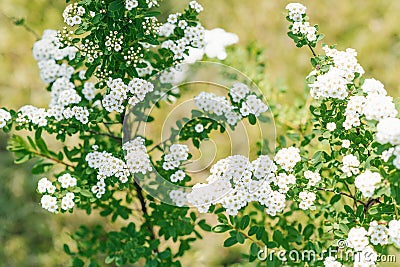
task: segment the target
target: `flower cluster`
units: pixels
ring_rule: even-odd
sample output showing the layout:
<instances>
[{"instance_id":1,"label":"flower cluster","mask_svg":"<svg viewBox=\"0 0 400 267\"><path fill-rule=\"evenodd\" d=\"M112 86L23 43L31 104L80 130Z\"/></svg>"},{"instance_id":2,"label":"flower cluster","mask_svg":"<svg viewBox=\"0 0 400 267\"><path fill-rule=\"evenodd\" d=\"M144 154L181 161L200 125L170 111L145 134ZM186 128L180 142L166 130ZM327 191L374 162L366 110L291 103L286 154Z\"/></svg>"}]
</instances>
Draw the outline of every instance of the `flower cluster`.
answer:
<instances>
[{"instance_id":1,"label":"flower cluster","mask_svg":"<svg viewBox=\"0 0 400 267\"><path fill-rule=\"evenodd\" d=\"M334 258L335 257L330 256L324 259L324 267L343 267L343 265Z\"/></svg>"},{"instance_id":2,"label":"flower cluster","mask_svg":"<svg viewBox=\"0 0 400 267\"><path fill-rule=\"evenodd\" d=\"M228 99L222 96L218 96L213 93L202 92L194 98L195 103L197 107L209 113L213 113L217 116L223 116L227 123L231 125L235 125L242 118L239 114L235 112L235 108L229 103Z\"/></svg>"},{"instance_id":3,"label":"flower cluster","mask_svg":"<svg viewBox=\"0 0 400 267\"><path fill-rule=\"evenodd\" d=\"M301 159L300 155L300 151L298 148L292 147L288 147L290 148L283 148L278 151L275 156L274 160L283 170L288 171L292 171L295 166Z\"/></svg>"},{"instance_id":4,"label":"flower cluster","mask_svg":"<svg viewBox=\"0 0 400 267\"><path fill-rule=\"evenodd\" d=\"M349 177L353 176L358 174L360 170L359 169L360 163L357 157L351 154L344 156L342 160L343 165L341 168L342 171Z\"/></svg>"},{"instance_id":5,"label":"flower cluster","mask_svg":"<svg viewBox=\"0 0 400 267\"><path fill-rule=\"evenodd\" d=\"M103 97L102 103L104 108L109 112L116 111L120 113L125 111L124 107L125 107L124 103L128 98L128 103L133 106L144 100L146 94L153 91L154 87L151 83L139 78L134 78L126 85L120 77L116 79L110 79L107 81L107 85L110 90L110 92Z\"/></svg>"},{"instance_id":6,"label":"flower cluster","mask_svg":"<svg viewBox=\"0 0 400 267\"><path fill-rule=\"evenodd\" d=\"M300 209L305 210L309 209L314 206L314 202L316 199L316 194L313 192L312 192L303 191L299 193L299 197L300 201L299 206Z\"/></svg>"},{"instance_id":7,"label":"flower cluster","mask_svg":"<svg viewBox=\"0 0 400 267\"><path fill-rule=\"evenodd\" d=\"M317 172L313 172L309 170L308 170L304 172L304 176L307 180L308 178L308 185L313 186L317 185L321 180L321 175Z\"/></svg>"},{"instance_id":8,"label":"flower cluster","mask_svg":"<svg viewBox=\"0 0 400 267\"><path fill-rule=\"evenodd\" d=\"M0 129L4 127L5 125L6 127L7 122L12 119L12 118L9 112L3 109L0 109Z\"/></svg>"},{"instance_id":9,"label":"flower cluster","mask_svg":"<svg viewBox=\"0 0 400 267\"><path fill-rule=\"evenodd\" d=\"M57 187L50 181L45 177L39 180L37 188L39 193L44 194L41 199L41 206L46 210L53 213L57 212L59 208L59 204L62 210L66 211L72 209L75 205L74 199L75 197L74 193L70 192L66 189L75 187L77 184L77 180L68 173L66 173L58 177L58 182L60 186L59 192L57 192ZM59 197L61 202L59 203L57 197Z\"/></svg>"},{"instance_id":10,"label":"flower cluster","mask_svg":"<svg viewBox=\"0 0 400 267\"><path fill-rule=\"evenodd\" d=\"M81 6L78 5L78 3L75 3L68 5L65 9L62 15L63 15L64 21L67 25L71 26L78 25L82 23L82 17L85 13L85 9Z\"/></svg>"},{"instance_id":11,"label":"flower cluster","mask_svg":"<svg viewBox=\"0 0 400 267\"><path fill-rule=\"evenodd\" d=\"M179 168L179 167L183 161L187 160L189 156L189 149L187 145L177 144L172 144L169 149L169 153L165 153L162 166L164 170L173 170ZM174 181L176 177L177 178L183 178L177 180L182 180L184 177L184 173L179 173L174 176ZM171 179L173 179L172 176Z\"/></svg>"},{"instance_id":12,"label":"flower cluster","mask_svg":"<svg viewBox=\"0 0 400 267\"><path fill-rule=\"evenodd\" d=\"M106 40L105 45L106 46L108 51L114 50L115 52L119 52L122 48L123 40L123 36L116 31L112 31L106 36Z\"/></svg>"},{"instance_id":13,"label":"flower cluster","mask_svg":"<svg viewBox=\"0 0 400 267\"><path fill-rule=\"evenodd\" d=\"M288 10L288 15L290 19L291 20L297 22L303 20L303 18L306 12L306 7L303 5L299 3L290 3L286 6L286 10Z\"/></svg>"},{"instance_id":14,"label":"flower cluster","mask_svg":"<svg viewBox=\"0 0 400 267\"><path fill-rule=\"evenodd\" d=\"M181 207L185 204L187 200L186 193L180 190L171 190L169 194L169 196L174 203L179 207Z\"/></svg>"},{"instance_id":15,"label":"flower cluster","mask_svg":"<svg viewBox=\"0 0 400 267\"><path fill-rule=\"evenodd\" d=\"M380 174L378 173L374 173L369 170L366 170L366 171L355 178L355 184L356 188L360 190L364 197L371 197L373 194L378 184L381 182L382 178Z\"/></svg>"},{"instance_id":16,"label":"flower cluster","mask_svg":"<svg viewBox=\"0 0 400 267\"><path fill-rule=\"evenodd\" d=\"M19 125L30 123L40 126L46 126L47 124L47 120L48 112L43 108L39 108L29 105L28 105L21 107L18 111L16 121Z\"/></svg>"},{"instance_id":17,"label":"flower cluster","mask_svg":"<svg viewBox=\"0 0 400 267\"><path fill-rule=\"evenodd\" d=\"M132 140L125 143L122 147L126 154L125 156L125 160L129 170L133 174L140 173L144 174L147 172L152 170L150 159L147 153L145 145L145 141L142 137L137 137Z\"/></svg>"}]
</instances>

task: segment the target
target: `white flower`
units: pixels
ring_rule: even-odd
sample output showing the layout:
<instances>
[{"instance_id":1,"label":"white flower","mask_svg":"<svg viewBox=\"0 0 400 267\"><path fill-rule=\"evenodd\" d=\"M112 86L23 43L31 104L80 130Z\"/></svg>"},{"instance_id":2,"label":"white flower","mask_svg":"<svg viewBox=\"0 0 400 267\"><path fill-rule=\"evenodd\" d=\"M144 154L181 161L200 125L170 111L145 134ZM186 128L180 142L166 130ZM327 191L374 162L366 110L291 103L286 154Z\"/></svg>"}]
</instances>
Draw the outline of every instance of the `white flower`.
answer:
<instances>
[{"instance_id":1,"label":"white flower","mask_svg":"<svg viewBox=\"0 0 400 267\"><path fill-rule=\"evenodd\" d=\"M369 94L366 98L365 104L363 108L363 112L367 120L377 120L379 121L386 118L393 117L397 116L398 112L396 109L395 105L393 102L393 98L389 96L373 94Z\"/></svg>"},{"instance_id":2,"label":"white flower","mask_svg":"<svg viewBox=\"0 0 400 267\"><path fill-rule=\"evenodd\" d=\"M328 122L326 127L328 131L334 131L336 128L336 124L333 122Z\"/></svg>"},{"instance_id":3,"label":"white flower","mask_svg":"<svg viewBox=\"0 0 400 267\"><path fill-rule=\"evenodd\" d=\"M283 148L277 152L275 156L274 161L279 165L286 171L292 171L296 164L301 161L300 152L301 151L297 148L293 147L288 147L290 148Z\"/></svg>"},{"instance_id":4,"label":"white flower","mask_svg":"<svg viewBox=\"0 0 400 267\"><path fill-rule=\"evenodd\" d=\"M60 183L62 188L67 188L76 186L77 182L76 178L72 177L69 173L67 173L57 178Z\"/></svg>"},{"instance_id":5,"label":"white flower","mask_svg":"<svg viewBox=\"0 0 400 267\"><path fill-rule=\"evenodd\" d=\"M187 160L189 153L188 155L189 150L188 146L179 144L173 144L170 148L170 153L165 154L164 158L163 169L166 170L170 170L178 168L180 166L181 162Z\"/></svg>"},{"instance_id":6,"label":"white flower","mask_svg":"<svg viewBox=\"0 0 400 267\"><path fill-rule=\"evenodd\" d=\"M342 267L344 266L333 257L331 256L326 258L325 257L324 263L324 267Z\"/></svg>"},{"instance_id":7,"label":"white flower","mask_svg":"<svg viewBox=\"0 0 400 267\"><path fill-rule=\"evenodd\" d=\"M56 188L48 179L44 177L44 178L39 179L37 188L40 194L41 192L42 194L47 192L51 194L55 192Z\"/></svg>"},{"instance_id":8,"label":"white flower","mask_svg":"<svg viewBox=\"0 0 400 267\"><path fill-rule=\"evenodd\" d=\"M130 11L138 6L138 1L136 0L126 0L125 8L129 11Z\"/></svg>"},{"instance_id":9,"label":"white flower","mask_svg":"<svg viewBox=\"0 0 400 267\"><path fill-rule=\"evenodd\" d=\"M303 5L299 3L290 3L286 6L286 10L288 10L289 14L289 18L294 21L301 21L302 19L302 14L303 16L306 12L306 7Z\"/></svg>"},{"instance_id":10,"label":"white flower","mask_svg":"<svg viewBox=\"0 0 400 267\"><path fill-rule=\"evenodd\" d=\"M189 4L190 8L194 9L197 13L201 13L199 12L203 11L203 7L196 1L191 1Z\"/></svg>"},{"instance_id":11,"label":"white flower","mask_svg":"<svg viewBox=\"0 0 400 267\"><path fill-rule=\"evenodd\" d=\"M312 84L308 84L311 89L310 92L311 96L315 99L321 99L330 98L345 99L348 95L347 87L348 81L340 75L342 74L340 70L334 67L331 67L328 72L317 77L316 81Z\"/></svg>"},{"instance_id":12,"label":"white flower","mask_svg":"<svg viewBox=\"0 0 400 267\"><path fill-rule=\"evenodd\" d=\"M342 141L342 147L345 148L349 148L351 144L349 140L345 139L343 140Z\"/></svg>"},{"instance_id":13,"label":"white flower","mask_svg":"<svg viewBox=\"0 0 400 267\"><path fill-rule=\"evenodd\" d=\"M123 145L123 148L126 152L125 161L126 159L126 165L129 170L132 174L139 173L144 174L152 170L151 162L144 143L146 141L140 137L136 137L135 139L128 142Z\"/></svg>"},{"instance_id":14,"label":"white flower","mask_svg":"<svg viewBox=\"0 0 400 267\"><path fill-rule=\"evenodd\" d=\"M187 200L187 194L184 192L180 190L171 190L169 194L169 196L174 203L179 207L180 207L184 206Z\"/></svg>"},{"instance_id":15,"label":"white flower","mask_svg":"<svg viewBox=\"0 0 400 267\"><path fill-rule=\"evenodd\" d=\"M354 227L352 228L351 228L348 234L347 241L347 245L351 248L352 248L356 251L361 251L366 247L367 247L369 243L367 235L367 231L362 227Z\"/></svg>"},{"instance_id":16,"label":"white flower","mask_svg":"<svg viewBox=\"0 0 400 267\"><path fill-rule=\"evenodd\" d=\"M223 29L219 28L214 29L205 31L205 42L206 44L204 50L205 54L210 58L217 58L220 60L226 59L227 55L225 49L225 47L235 44L239 41L238 35L231 33L227 32Z\"/></svg>"},{"instance_id":17,"label":"white flower","mask_svg":"<svg viewBox=\"0 0 400 267\"><path fill-rule=\"evenodd\" d=\"M376 267L376 264L375 264L378 259L378 255L373 249L371 246L366 246L362 251L358 251L354 256L354 267Z\"/></svg>"},{"instance_id":18,"label":"white flower","mask_svg":"<svg viewBox=\"0 0 400 267\"><path fill-rule=\"evenodd\" d=\"M175 183L179 181L182 181L185 177L186 175L184 171L180 170L177 171L173 174L172 174L170 178L171 182Z\"/></svg>"},{"instance_id":19,"label":"white flower","mask_svg":"<svg viewBox=\"0 0 400 267\"><path fill-rule=\"evenodd\" d=\"M66 210L68 210L74 207L75 203L74 202L74 197L75 197L73 193L69 192L62 198L61 203L61 209Z\"/></svg>"},{"instance_id":20,"label":"white flower","mask_svg":"<svg viewBox=\"0 0 400 267\"><path fill-rule=\"evenodd\" d=\"M355 185L362 193L364 197L372 197L377 185L381 182L382 178L380 174L378 173L374 173L369 170L366 171L355 178Z\"/></svg>"},{"instance_id":21,"label":"white flower","mask_svg":"<svg viewBox=\"0 0 400 267\"><path fill-rule=\"evenodd\" d=\"M49 195L43 195L41 199L41 204L42 208L43 208L50 212L54 213L58 210L57 199L56 197L53 197Z\"/></svg>"},{"instance_id":22,"label":"white flower","mask_svg":"<svg viewBox=\"0 0 400 267\"><path fill-rule=\"evenodd\" d=\"M196 129L194 130L198 133L200 133L204 131L204 126L201 124L196 124L194 129Z\"/></svg>"}]
</instances>

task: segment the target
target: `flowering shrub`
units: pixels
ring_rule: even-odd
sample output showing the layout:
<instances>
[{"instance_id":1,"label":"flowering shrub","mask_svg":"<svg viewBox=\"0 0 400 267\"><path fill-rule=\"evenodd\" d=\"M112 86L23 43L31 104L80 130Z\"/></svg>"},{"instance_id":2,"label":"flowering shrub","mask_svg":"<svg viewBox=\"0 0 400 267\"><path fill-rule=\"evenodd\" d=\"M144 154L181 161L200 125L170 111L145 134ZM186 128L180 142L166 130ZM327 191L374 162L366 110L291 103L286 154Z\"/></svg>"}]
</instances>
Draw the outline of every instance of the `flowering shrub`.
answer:
<instances>
[{"instance_id":1,"label":"flowering shrub","mask_svg":"<svg viewBox=\"0 0 400 267\"><path fill-rule=\"evenodd\" d=\"M238 37L221 29L205 30L196 18L204 8L194 0L183 12L168 15L165 23L158 22L158 0L83 0L67 6L63 13L64 22L69 26L60 31L47 30L32 49L42 80L47 83L51 98L48 109L26 105L17 111L0 109L0 126L5 132L26 130L33 135L12 135L7 148L14 153L17 165L38 157L32 171L34 175L49 174L39 180L37 190L42 195L40 204L46 211L63 214L80 208L89 214L96 210L114 224L90 229L83 225L72 237L76 243L75 249L64 245L65 252L71 255L73 266L100 266L100 261L120 266L137 262L150 266L182 266L179 260L203 232L228 233L224 246L229 247L239 243L249 247L245 256L250 261L261 261L265 249L311 251L315 253L314 257L302 258L272 253L268 258L268 266L342 266L347 263L356 266L376 266L380 256L387 254L389 245L400 246L400 221L399 217L400 121L395 103L379 80L367 78L354 49L339 50L332 46L322 45L323 55L317 55L316 49L323 37L318 27L310 25L305 6L295 3L287 5L287 19L290 23L288 35L298 47L308 46L312 53L311 62L313 69L306 79L310 92L310 102L303 107L309 109L310 115L301 125L291 125L285 136L280 136L275 147L275 139L261 130L261 138L245 153L235 153L213 159L212 165L200 170L192 149L199 149L217 133L232 135L246 127L272 125L274 116L280 126L281 111L271 99L268 105L253 83L228 67L214 64L192 64L204 56L221 60L227 58L225 47L237 43ZM170 131L157 142L157 133L169 104L189 111L171 124ZM207 90L206 83L199 83L202 91L197 94L194 81L203 81L201 71L205 67L207 76L218 73L226 79L214 78L222 88ZM218 219L218 225L209 225L200 213L212 213ZM49 136L54 138L64 145L58 151L48 147ZM242 135L240 141L231 143L232 147L243 145ZM248 134L247 141L254 141Z\"/></svg>"}]
</instances>

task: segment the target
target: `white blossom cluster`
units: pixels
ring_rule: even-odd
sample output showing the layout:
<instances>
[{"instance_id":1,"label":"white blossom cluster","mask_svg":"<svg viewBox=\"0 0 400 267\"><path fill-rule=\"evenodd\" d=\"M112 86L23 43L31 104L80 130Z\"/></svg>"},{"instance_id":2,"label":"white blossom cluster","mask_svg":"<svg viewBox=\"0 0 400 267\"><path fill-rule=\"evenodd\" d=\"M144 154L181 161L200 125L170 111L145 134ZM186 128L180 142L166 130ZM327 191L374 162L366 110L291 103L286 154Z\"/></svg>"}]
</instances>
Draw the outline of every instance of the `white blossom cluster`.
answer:
<instances>
[{"instance_id":1,"label":"white blossom cluster","mask_svg":"<svg viewBox=\"0 0 400 267\"><path fill-rule=\"evenodd\" d=\"M125 143L122 147L126 154L125 157L126 164L129 170L133 174L140 173L144 174L147 172L152 170L151 163L149 156L146 150L145 144L145 140L141 137L137 137L132 140Z\"/></svg>"},{"instance_id":2,"label":"white blossom cluster","mask_svg":"<svg viewBox=\"0 0 400 267\"><path fill-rule=\"evenodd\" d=\"M120 77L116 79L110 79L107 81L107 85L111 92L105 95L102 101L103 106L106 110L110 112L115 111L120 113L124 111L124 101L128 99L128 103L133 106L144 100L146 94L153 91L154 87L151 83L139 78L134 78L126 85Z\"/></svg>"},{"instance_id":3,"label":"white blossom cluster","mask_svg":"<svg viewBox=\"0 0 400 267\"><path fill-rule=\"evenodd\" d=\"M341 76L341 71L335 67L331 67L327 73L318 76L315 82L308 86L311 88L310 92L311 96L315 99L321 99L330 98L345 99L348 95L347 86L348 82L345 78Z\"/></svg>"},{"instance_id":4,"label":"white blossom cluster","mask_svg":"<svg viewBox=\"0 0 400 267\"><path fill-rule=\"evenodd\" d=\"M3 109L0 109L0 129L5 127L8 121L12 119L11 114L7 111Z\"/></svg>"},{"instance_id":5,"label":"white blossom cluster","mask_svg":"<svg viewBox=\"0 0 400 267\"><path fill-rule=\"evenodd\" d=\"M377 125L376 141L382 144L390 144L394 146L382 152L382 158L386 163L394 155L393 164L397 169L400 169L400 119L396 118L386 118L381 120Z\"/></svg>"},{"instance_id":6,"label":"white blossom cluster","mask_svg":"<svg viewBox=\"0 0 400 267\"><path fill-rule=\"evenodd\" d=\"M40 72L40 76L43 81L47 83L51 83L60 77L70 78L74 71L73 68L65 64L58 64L56 60L61 60L67 58L70 60L74 59L77 52L77 49L74 47L69 47L61 48L61 43L58 37L57 31L53 30L45 30L42 35L42 39L34 43L33 50L33 55L38 64Z\"/></svg>"},{"instance_id":7,"label":"white blossom cluster","mask_svg":"<svg viewBox=\"0 0 400 267\"><path fill-rule=\"evenodd\" d=\"M252 94L248 95L242 104L241 109L240 107L240 112L243 117L245 117L251 114L255 115L257 117L268 110L268 106L259 99L258 99L256 95Z\"/></svg>"},{"instance_id":8,"label":"white blossom cluster","mask_svg":"<svg viewBox=\"0 0 400 267\"><path fill-rule=\"evenodd\" d=\"M349 177L359 174L359 168L360 163L357 157L351 154L344 156L342 160L343 165L341 168L342 171Z\"/></svg>"},{"instance_id":9,"label":"white blossom cluster","mask_svg":"<svg viewBox=\"0 0 400 267\"><path fill-rule=\"evenodd\" d=\"M235 111L235 107L231 105L227 98L222 96L218 96L213 93L202 92L193 99L197 107L209 113L213 113L218 116L224 116L227 123L231 125L235 125L242 117Z\"/></svg>"},{"instance_id":10,"label":"white blossom cluster","mask_svg":"<svg viewBox=\"0 0 400 267\"><path fill-rule=\"evenodd\" d=\"M192 1L189 3L189 7L192 9L193 9L198 13L202 12L203 11L203 7L196 1Z\"/></svg>"},{"instance_id":11,"label":"white blossom cluster","mask_svg":"<svg viewBox=\"0 0 400 267\"><path fill-rule=\"evenodd\" d=\"M50 181L45 177L39 180L37 188L39 193L44 194L41 199L41 206L46 210L53 213L57 212L59 208L59 203L57 197L52 194L56 193L57 187ZM75 187L77 184L77 180L68 173L66 173L57 178L61 188L66 189ZM68 191L61 199L60 205L61 209L66 211L72 209L75 205L74 199L75 197L74 193ZM60 189L60 193L64 193L61 191Z\"/></svg>"},{"instance_id":12,"label":"white blossom cluster","mask_svg":"<svg viewBox=\"0 0 400 267\"><path fill-rule=\"evenodd\" d=\"M126 0L125 7L128 11L130 11L135 8L138 7L138 3L139 4L137 0Z\"/></svg>"},{"instance_id":13,"label":"white blossom cluster","mask_svg":"<svg viewBox=\"0 0 400 267\"><path fill-rule=\"evenodd\" d=\"M180 207L184 206L187 200L187 194L184 192L180 190L171 190L169 194L169 196L174 203L179 207Z\"/></svg>"},{"instance_id":14,"label":"white blossom cluster","mask_svg":"<svg viewBox=\"0 0 400 267\"><path fill-rule=\"evenodd\" d=\"M85 10L82 6L78 6L78 3L74 3L68 5L63 12L63 16L64 20L65 23L70 26L78 25L82 23L82 17L85 13Z\"/></svg>"},{"instance_id":15,"label":"white blossom cluster","mask_svg":"<svg viewBox=\"0 0 400 267\"><path fill-rule=\"evenodd\" d=\"M71 108L69 107L65 108L62 113L65 119L69 119L73 117L77 120L81 122L83 124L87 124L89 120L89 112L87 108L85 107L77 106L75 106Z\"/></svg>"},{"instance_id":16,"label":"white blossom cluster","mask_svg":"<svg viewBox=\"0 0 400 267\"><path fill-rule=\"evenodd\" d=\"M276 177L273 182L275 185L279 187L279 192L284 194L288 192L289 191L289 187L290 185L294 185L296 183L296 179L294 175L293 174L279 173Z\"/></svg>"},{"instance_id":17,"label":"white blossom cluster","mask_svg":"<svg viewBox=\"0 0 400 267\"><path fill-rule=\"evenodd\" d=\"M47 120L48 112L43 108L39 108L29 105L25 105L18 110L16 121L19 125L30 123L40 126L46 126L47 124Z\"/></svg>"},{"instance_id":18,"label":"white blossom cluster","mask_svg":"<svg viewBox=\"0 0 400 267\"><path fill-rule=\"evenodd\" d=\"M97 198L101 198L106 191L105 188L106 187L105 180L106 178L114 176L119 179L121 183L126 183L130 175L128 167L124 161L113 156L112 154L105 151L101 152L95 151L87 154L85 159L89 167L97 170L97 177L98 181L97 184L92 187L92 191L96 196Z\"/></svg>"},{"instance_id":19,"label":"white blossom cluster","mask_svg":"<svg viewBox=\"0 0 400 267\"><path fill-rule=\"evenodd\" d=\"M94 83L90 82L85 82L82 91L83 96L84 94L85 99L89 100L90 101L94 99L95 95L95 87Z\"/></svg>"},{"instance_id":20,"label":"white blossom cluster","mask_svg":"<svg viewBox=\"0 0 400 267\"><path fill-rule=\"evenodd\" d=\"M153 8L151 7L159 6L158 0L146 0L146 4L148 5L148 8Z\"/></svg>"},{"instance_id":21,"label":"white blossom cluster","mask_svg":"<svg viewBox=\"0 0 400 267\"><path fill-rule=\"evenodd\" d=\"M162 166L164 170L173 170L179 168L179 167L183 161L187 160L189 156L189 149L187 145L177 144L172 144L169 149L169 153L166 153L164 157L164 161ZM185 174L181 172L175 174L174 177L171 177L171 180L178 181L182 180L185 176Z\"/></svg>"},{"instance_id":22,"label":"white blossom cluster","mask_svg":"<svg viewBox=\"0 0 400 267\"><path fill-rule=\"evenodd\" d=\"M376 262L378 258L378 254L374 250L371 244L375 246L378 245L386 245L392 243L399 247L400 247L400 220L391 220L386 227L387 222L381 223L376 222L378 221L372 221L369 226L368 231L363 227L354 227L349 231L347 239L346 239L348 247L354 249L356 253L353 258L354 260L354 266L363 267L376 266Z\"/></svg>"},{"instance_id":23,"label":"white blossom cluster","mask_svg":"<svg viewBox=\"0 0 400 267\"><path fill-rule=\"evenodd\" d=\"M271 183L282 184L292 184L291 180L294 176L281 177L283 181L277 182L278 178L275 174L277 167L273 161L267 155L262 155L251 163L248 158L241 155L235 155L218 161L210 170L211 175L207 179L207 184L196 184L187 196L187 201L191 204L197 207L200 212L207 212L209 208L213 204L221 204L230 215L236 215L238 211L252 201L256 201L265 206L265 210L268 215L275 216L278 212L282 212L285 206L286 198L285 194L279 191L276 191L271 188Z\"/></svg>"},{"instance_id":24,"label":"white blossom cluster","mask_svg":"<svg viewBox=\"0 0 400 267\"><path fill-rule=\"evenodd\" d=\"M303 19L303 15L305 15L306 11L306 7L303 5L299 3L289 3L286 7L286 11L287 9L289 13L288 15L291 20L296 22L304 20Z\"/></svg>"},{"instance_id":25,"label":"white blossom cluster","mask_svg":"<svg viewBox=\"0 0 400 267\"><path fill-rule=\"evenodd\" d=\"M309 170L308 170L304 172L304 176L307 180L308 178L308 185L313 186L317 185L321 180L321 175L317 172L313 172Z\"/></svg>"},{"instance_id":26,"label":"white blossom cluster","mask_svg":"<svg viewBox=\"0 0 400 267\"><path fill-rule=\"evenodd\" d=\"M311 42L316 41L317 37L316 33L317 31L317 30L314 26L310 26L309 22L297 21L295 21L292 26L291 30L293 34L297 34L300 33L304 35L307 39L307 40Z\"/></svg>"},{"instance_id":27,"label":"white blossom cluster","mask_svg":"<svg viewBox=\"0 0 400 267\"><path fill-rule=\"evenodd\" d=\"M393 98L386 95L387 93L383 85L380 81L373 79L366 79L361 87L366 96L355 95L357 96L351 96L347 104L345 113L346 119L343 124L343 127L348 130L354 126L356 127L360 125L360 118L363 114L367 120L375 120L380 121L384 119L391 118L397 116L398 112L393 102Z\"/></svg>"},{"instance_id":28,"label":"white blossom cluster","mask_svg":"<svg viewBox=\"0 0 400 267\"><path fill-rule=\"evenodd\" d=\"M288 147L290 148L283 148L278 151L275 156L274 161L284 170L289 172L292 171L296 164L301 161L300 152L301 151L297 148L293 147Z\"/></svg>"},{"instance_id":29,"label":"white blossom cluster","mask_svg":"<svg viewBox=\"0 0 400 267\"><path fill-rule=\"evenodd\" d=\"M108 51L115 50L113 51L118 52L122 49L123 39L123 35L121 35L117 32L119 31L111 31L106 37L105 46L106 46Z\"/></svg>"},{"instance_id":30,"label":"white blossom cluster","mask_svg":"<svg viewBox=\"0 0 400 267\"><path fill-rule=\"evenodd\" d=\"M382 178L380 174L375 172L371 172L370 170L366 170L365 172L359 175L355 178L355 187L360 190L363 196L369 198L367 197L372 197L373 194L378 184L381 182Z\"/></svg>"},{"instance_id":31,"label":"white blossom cluster","mask_svg":"<svg viewBox=\"0 0 400 267\"><path fill-rule=\"evenodd\" d=\"M316 194L313 192L312 192L303 191L299 193L299 200L300 198L299 208L303 210L307 210L313 207L314 206L314 202L316 199Z\"/></svg>"}]
</instances>

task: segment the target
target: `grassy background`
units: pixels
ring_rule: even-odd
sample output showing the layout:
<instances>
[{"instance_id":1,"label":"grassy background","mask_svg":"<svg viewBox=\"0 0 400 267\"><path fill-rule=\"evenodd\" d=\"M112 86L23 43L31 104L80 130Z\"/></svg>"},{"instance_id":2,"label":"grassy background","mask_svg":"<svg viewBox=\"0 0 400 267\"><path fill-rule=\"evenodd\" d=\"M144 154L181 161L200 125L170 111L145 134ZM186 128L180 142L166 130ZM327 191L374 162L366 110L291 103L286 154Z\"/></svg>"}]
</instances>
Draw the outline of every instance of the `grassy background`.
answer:
<instances>
[{"instance_id":1,"label":"grassy background","mask_svg":"<svg viewBox=\"0 0 400 267\"><path fill-rule=\"evenodd\" d=\"M0 133L0 244L0 266L66 266L68 258L62 253L62 244L70 239L67 233L75 230L80 221L94 220L79 213L75 216L62 215L58 216L49 215L39 207L39 196L35 193L36 181L41 177L32 177L29 164L22 166L13 166L11 155L5 151L6 136ZM351 47L359 51L359 60L365 69L367 77L374 77L381 80L393 96L400 97L400 88L398 82L400 70L400 1L396 0L377 1L343 0L333 1L322 0L302 2L307 5L312 24L317 23L326 37L325 44L337 44L340 49ZM274 87L287 88L286 103L292 103L304 93L304 77L310 70L309 58L310 52L305 49L297 49L286 35L288 23L285 19L285 6L288 1L258 0L245 1L241 0L199 0L206 7L201 19L206 28L222 27L228 31L238 34L240 41L239 46L244 48L247 43L256 41L258 45L266 48L266 60L268 64L264 78ZM59 29L63 26L61 13L66 3L61 0L0 0L0 105L15 109L27 103L39 106L45 106L49 99L48 94L43 94L45 85L41 82L36 64L31 55L31 48L36 37L22 27L15 26L11 21L12 17L25 19L27 25L40 35L47 28ZM191 266L190 262L200 262L195 266L222 266L236 261L241 257L237 250L220 250L221 239L210 236L196 244L196 248L185 261L184 266ZM178 11L188 1L174 0L165 0L165 9L169 11Z\"/></svg>"}]
</instances>

